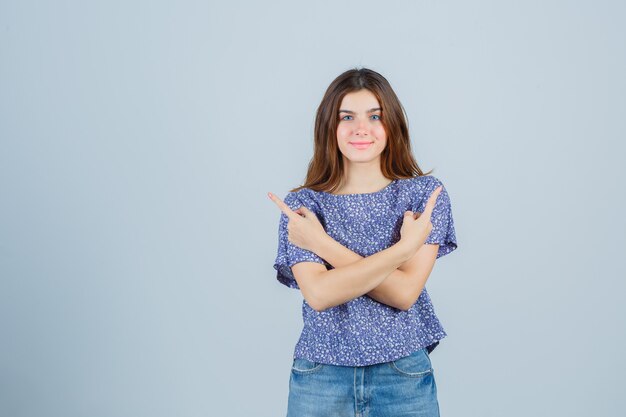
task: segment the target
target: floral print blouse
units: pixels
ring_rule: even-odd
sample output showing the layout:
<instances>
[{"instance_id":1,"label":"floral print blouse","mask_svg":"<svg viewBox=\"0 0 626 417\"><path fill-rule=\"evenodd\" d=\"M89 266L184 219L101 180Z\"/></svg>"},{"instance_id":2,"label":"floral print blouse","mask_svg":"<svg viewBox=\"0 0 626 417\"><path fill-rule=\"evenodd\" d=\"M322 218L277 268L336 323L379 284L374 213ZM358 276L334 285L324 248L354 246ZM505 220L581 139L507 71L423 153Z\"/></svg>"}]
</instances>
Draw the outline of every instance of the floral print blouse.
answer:
<instances>
[{"instance_id":1,"label":"floral print blouse","mask_svg":"<svg viewBox=\"0 0 626 417\"><path fill-rule=\"evenodd\" d=\"M314 310L303 298L302 309L304 327L294 350L294 358L305 358L319 363L348 366L363 366L396 360L424 347L430 352L447 335L436 315L425 286L416 302L406 311L381 303L366 295L360 296L345 303L319 312ZM306 188L287 194L283 201L293 210L304 205L315 213L329 236L361 256L366 257L391 246L399 240L404 210L423 212L428 197L442 182L433 176L416 176L411 178L394 180L384 188L376 192L355 194L333 194L315 191ZM288 241L287 216L281 212L278 234L278 249L274 264L277 280L291 289L299 289L291 269L294 264L301 262L315 262L323 264L330 270L334 267L313 252L301 248ZM437 258L446 255L457 248L450 198L444 185L437 199L431 218L433 228L425 243L439 244Z\"/></svg>"}]
</instances>

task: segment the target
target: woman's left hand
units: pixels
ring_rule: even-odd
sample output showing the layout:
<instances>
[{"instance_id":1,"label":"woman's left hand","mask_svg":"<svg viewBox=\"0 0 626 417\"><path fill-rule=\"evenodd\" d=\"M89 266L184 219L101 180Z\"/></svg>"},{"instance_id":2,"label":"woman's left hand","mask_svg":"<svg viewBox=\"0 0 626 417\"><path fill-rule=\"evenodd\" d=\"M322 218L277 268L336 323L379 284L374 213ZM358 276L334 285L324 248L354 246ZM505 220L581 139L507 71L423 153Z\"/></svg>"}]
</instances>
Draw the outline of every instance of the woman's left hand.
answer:
<instances>
[{"instance_id":1,"label":"woman's left hand","mask_svg":"<svg viewBox=\"0 0 626 417\"><path fill-rule=\"evenodd\" d=\"M291 210L282 200L272 193L267 194L287 216L289 220L287 225L288 235L288 241L302 248L314 252L318 246L327 235L322 225L315 214L304 205L295 210Z\"/></svg>"}]
</instances>

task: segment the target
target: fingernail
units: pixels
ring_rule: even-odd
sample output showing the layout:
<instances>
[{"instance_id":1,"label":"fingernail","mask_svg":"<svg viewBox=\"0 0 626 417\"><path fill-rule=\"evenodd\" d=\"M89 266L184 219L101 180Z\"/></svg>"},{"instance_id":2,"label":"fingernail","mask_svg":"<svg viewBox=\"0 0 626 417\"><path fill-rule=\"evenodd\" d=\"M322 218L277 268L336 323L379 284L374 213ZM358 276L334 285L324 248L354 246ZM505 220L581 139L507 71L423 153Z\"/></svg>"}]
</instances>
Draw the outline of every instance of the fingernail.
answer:
<instances>
[{"instance_id":1,"label":"fingernail","mask_svg":"<svg viewBox=\"0 0 626 417\"><path fill-rule=\"evenodd\" d=\"M272 199L272 195L269 191L268 194L268 198Z\"/></svg>"}]
</instances>

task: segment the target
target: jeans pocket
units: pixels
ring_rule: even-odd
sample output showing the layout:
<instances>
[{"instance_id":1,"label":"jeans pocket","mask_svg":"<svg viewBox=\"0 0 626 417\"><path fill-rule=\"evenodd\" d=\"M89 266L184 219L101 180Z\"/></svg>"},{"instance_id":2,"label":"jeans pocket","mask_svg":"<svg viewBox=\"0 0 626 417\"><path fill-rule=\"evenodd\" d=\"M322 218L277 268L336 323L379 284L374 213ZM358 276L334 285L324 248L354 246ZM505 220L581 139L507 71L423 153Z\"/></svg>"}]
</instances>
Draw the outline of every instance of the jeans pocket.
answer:
<instances>
[{"instance_id":1,"label":"jeans pocket","mask_svg":"<svg viewBox=\"0 0 626 417\"><path fill-rule=\"evenodd\" d=\"M389 364L393 370L402 375L410 377L421 377L432 373L433 371L431 362L428 354L425 348L413 352L409 355L390 362Z\"/></svg>"},{"instance_id":2,"label":"jeans pocket","mask_svg":"<svg viewBox=\"0 0 626 417\"><path fill-rule=\"evenodd\" d=\"M323 364L318 362L312 361L305 358L294 358L291 371L298 374L311 374L319 371L323 366Z\"/></svg>"}]
</instances>

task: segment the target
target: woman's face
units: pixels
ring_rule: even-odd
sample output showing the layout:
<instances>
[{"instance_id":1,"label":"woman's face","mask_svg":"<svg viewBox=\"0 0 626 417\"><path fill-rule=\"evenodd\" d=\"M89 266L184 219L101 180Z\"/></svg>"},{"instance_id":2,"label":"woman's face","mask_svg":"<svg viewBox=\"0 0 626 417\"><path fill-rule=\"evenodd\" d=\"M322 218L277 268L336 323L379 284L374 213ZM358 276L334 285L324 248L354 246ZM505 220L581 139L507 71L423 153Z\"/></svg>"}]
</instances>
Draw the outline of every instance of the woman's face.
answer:
<instances>
[{"instance_id":1,"label":"woman's face","mask_svg":"<svg viewBox=\"0 0 626 417\"><path fill-rule=\"evenodd\" d=\"M338 147L343 155L344 163L347 158L350 162L369 162L379 158L386 145L387 138L385 130L381 121L382 113L379 103L374 94L365 88L356 92L346 94L342 100L339 108L337 132Z\"/></svg>"}]
</instances>

